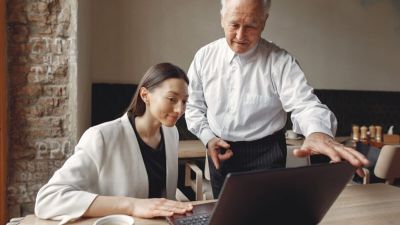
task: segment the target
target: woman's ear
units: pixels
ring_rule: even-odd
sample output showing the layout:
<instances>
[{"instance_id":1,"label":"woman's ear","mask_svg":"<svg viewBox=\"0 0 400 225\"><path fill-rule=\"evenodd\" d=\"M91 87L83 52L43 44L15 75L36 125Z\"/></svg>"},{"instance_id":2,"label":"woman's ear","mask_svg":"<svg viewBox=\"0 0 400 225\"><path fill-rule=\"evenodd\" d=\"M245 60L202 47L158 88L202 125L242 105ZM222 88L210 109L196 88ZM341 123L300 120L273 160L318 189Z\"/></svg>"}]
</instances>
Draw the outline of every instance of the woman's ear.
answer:
<instances>
[{"instance_id":1,"label":"woman's ear","mask_svg":"<svg viewBox=\"0 0 400 225\"><path fill-rule=\"evenodd\" d=\"M148 101L149 96L149 92L147 88L143 87L141 87L139 91L140 98L142 99L145 104L148 104L149 100Z\"/></svg>"}]
</instances>

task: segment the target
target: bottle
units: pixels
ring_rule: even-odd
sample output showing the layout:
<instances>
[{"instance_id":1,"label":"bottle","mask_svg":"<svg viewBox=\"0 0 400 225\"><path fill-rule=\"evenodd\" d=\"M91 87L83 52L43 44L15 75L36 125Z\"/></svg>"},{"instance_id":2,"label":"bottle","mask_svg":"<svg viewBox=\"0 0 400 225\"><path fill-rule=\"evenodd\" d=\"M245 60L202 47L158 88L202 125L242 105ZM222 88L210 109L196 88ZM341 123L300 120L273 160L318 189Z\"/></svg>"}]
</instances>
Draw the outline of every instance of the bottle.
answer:
<instances>
[{"instance_id":1,"label":"bottle","mask_svg":"<svg viewBox=\"0 0 400 225\"><path fill-rule=\"evenodd\" d=\"M368 143L367 132L367 127L365 126L361 126L360 131L360 141L365 144L370 144Z\"/></svg>"},{"instance_id":2,"label":"bottle","mask_svg":"<svg viewBox=\"0 0 400 225\"><path fill-rule=\"evenodd\" d=\"M370 140L371 140L375 141L376 133L376 129L374 125L370 125L369 128L370 136Z\"/></svg>"},{"instance_id":3,"label":"bottle","mask_svg":"<svg viewBox=\"0 0 400 225\"><path fill-rule=\"evenodd\" d=\"M352 137L353 141L357 142L358 141L360 140L359 131L359 126L357 125L353 125L352 128Z\"/></svg>"},{"instance_id":4,"label":"bottle","mask_svg":"<svg viewBox=\"0 0 400 225\"><path fill-rule=\"evenodd\" d=\"M376 144L376 129L374 125L370 125L369 128L369 142L371 146L375 146Z\"/></svg>"},{"instance_id":5,"label":"bottle","mask_svg":"<svg viewBox=\"0 0 400 225\"><path fill-rule=\"evenodd\" d=\"M383 146L382 130L382 126L377 126L375 127L376 129L375 144L376 142L375 147L380 148Z\"/></svg>"}]
</instances>

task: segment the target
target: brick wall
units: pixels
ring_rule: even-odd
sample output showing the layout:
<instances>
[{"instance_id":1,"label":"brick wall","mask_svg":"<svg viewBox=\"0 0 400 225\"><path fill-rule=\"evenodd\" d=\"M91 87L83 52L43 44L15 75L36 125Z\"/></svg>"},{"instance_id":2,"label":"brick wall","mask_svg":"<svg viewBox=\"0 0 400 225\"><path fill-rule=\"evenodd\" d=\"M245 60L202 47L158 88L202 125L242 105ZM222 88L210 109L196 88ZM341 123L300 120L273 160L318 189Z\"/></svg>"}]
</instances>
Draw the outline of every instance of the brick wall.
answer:
<instances>
[{"instance_id":1,"label":"brick wall","mask_svg":"<svg viewBox=\"0 0 400 225\"><path fill-rule=\"evenodd\" d=\"M38 190L63 163L67 157L71 155L76 141L76 130L74 125L74 118L76 114L75 101L71 96L75 96L76 58L76 20L77 0L8 0L7 5L8 47L8 60L10 117L9 130L10 137L9 148L9 169L7 190L8 200L8 211L9 217L22 216L33 212L36 194Z\"/></svg>"}]
</instances>

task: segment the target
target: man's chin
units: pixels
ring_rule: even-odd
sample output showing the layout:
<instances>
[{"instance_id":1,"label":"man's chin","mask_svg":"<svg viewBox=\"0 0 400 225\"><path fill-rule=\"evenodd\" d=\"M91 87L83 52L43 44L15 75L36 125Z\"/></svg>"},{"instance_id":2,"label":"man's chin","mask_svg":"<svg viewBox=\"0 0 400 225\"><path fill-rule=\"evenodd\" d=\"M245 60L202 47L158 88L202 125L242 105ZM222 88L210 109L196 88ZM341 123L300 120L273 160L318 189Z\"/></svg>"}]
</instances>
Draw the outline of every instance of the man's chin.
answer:
<instances>
[{"instance_id":1,"label":"man's chin","mask_svg":"<svg viewBox=\"0 0 400 225\"><path fill-rule=\"evenodd\" d=\"M232 48L232 49L235 53L240 54L246 53L249 49L250 48L246 45L247 46L239 45L237 43L237 45Z\"/></svg>"}]
</instances>

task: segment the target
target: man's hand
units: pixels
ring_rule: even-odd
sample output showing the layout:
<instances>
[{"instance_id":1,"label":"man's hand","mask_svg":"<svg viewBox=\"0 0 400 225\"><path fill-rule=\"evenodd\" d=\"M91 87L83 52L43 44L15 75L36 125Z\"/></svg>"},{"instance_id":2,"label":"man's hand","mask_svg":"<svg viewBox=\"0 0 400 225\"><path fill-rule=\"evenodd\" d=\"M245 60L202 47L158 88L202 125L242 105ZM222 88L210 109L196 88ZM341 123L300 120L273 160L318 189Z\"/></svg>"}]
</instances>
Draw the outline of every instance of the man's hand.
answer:
<instances>
[{"instance_id":1,"label":"man's hand","mask_svg":"<svg viewBox=\"0 0 400 225\"><path fill-rule=\"evenodd\" d=\"M304 157L309 156L315 154L322 154L327 156L334 162L339 162L343 159L347 161L354 166L358 168L356 173L362 177L366 176L360 167L367 166L369 162L366 157L354 149L345 146L335 141L333 138L326 134L322 133L312 133L306 138L303 144L300 149L295 149L293 154L298 157Z\"/></svg>"},{"instance_id":2,"label":"man's hand","mask_svg":"<svg viewBox=\"0 0 400 225\"><path fill-rule=\"evenodd\" d=\"M207 152L208 154L211 158L213 162L216 169L219 169L220 167L220 161L223 161L228 159L232 157L233 155L233 153L231 149L229 144L220 138L214 137L209 141L207 145L208 147ZM221 153L221 149L225 149L227 150L223 153Z\"/></svg>"}]
</instances>

